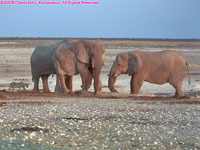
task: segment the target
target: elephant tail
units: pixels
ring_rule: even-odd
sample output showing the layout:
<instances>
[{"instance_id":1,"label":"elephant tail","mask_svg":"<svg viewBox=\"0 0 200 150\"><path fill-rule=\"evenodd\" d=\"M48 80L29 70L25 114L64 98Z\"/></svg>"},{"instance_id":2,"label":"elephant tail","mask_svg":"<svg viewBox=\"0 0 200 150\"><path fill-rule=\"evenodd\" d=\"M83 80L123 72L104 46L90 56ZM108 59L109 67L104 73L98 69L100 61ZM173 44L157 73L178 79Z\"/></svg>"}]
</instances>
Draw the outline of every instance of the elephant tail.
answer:
<instances>
[{"instance_id":1,"label":"elephant tail","mask_svg":"<svg viewBox=\"0 0 200 150\"><path fill-rule=\"evenodd\" d=\"M191 85L190 76L189 65L186 61L186 65L188 73L188 81L189 85Z\"/></svg>"}]
</instances>

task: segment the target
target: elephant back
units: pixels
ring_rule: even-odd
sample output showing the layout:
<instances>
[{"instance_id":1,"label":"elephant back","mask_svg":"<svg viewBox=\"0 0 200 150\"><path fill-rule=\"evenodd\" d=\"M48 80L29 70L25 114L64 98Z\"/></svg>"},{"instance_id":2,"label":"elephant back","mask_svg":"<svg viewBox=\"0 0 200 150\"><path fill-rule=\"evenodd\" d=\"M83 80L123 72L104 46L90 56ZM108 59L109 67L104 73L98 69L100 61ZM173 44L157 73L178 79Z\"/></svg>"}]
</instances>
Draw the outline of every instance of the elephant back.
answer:
<instances>
[{"instance_id":1,"label":"elephant back","mask_svg":"<svg viewBox=\"0 0 200 150\"><path fill-rule=\"evenodd\" d=\"M53 74L55 73L55 69L54 69L52 61L52 57L57 48L60 44L64 42L63 40L61 41L59 41L51 45L39 44L35 49L32 54L30 59L31 65L31 71L33 79L41 77L43 75L48 75Z\"/></svg>"}]
</instances>

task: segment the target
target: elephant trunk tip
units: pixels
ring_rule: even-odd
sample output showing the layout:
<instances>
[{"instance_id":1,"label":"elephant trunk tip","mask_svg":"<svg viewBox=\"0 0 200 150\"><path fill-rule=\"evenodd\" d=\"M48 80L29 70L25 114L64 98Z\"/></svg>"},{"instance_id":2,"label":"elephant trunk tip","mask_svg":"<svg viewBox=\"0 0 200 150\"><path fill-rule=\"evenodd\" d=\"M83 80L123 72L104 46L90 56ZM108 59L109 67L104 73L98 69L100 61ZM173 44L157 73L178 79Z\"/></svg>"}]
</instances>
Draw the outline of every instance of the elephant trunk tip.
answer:
<instances>
[{"instance_id":1,"label":"elephant trunk tip","mask_svg":"<svg viewBox=\"0 0 200 150\"><path fill-rule=\"evenodd\" d=\"M108 86L110 91L113 92L117 93L119 92L115 89L114 85L116 81L117 77L112 77L110 74L109 79Z\"/></svg>"}]
</instances>

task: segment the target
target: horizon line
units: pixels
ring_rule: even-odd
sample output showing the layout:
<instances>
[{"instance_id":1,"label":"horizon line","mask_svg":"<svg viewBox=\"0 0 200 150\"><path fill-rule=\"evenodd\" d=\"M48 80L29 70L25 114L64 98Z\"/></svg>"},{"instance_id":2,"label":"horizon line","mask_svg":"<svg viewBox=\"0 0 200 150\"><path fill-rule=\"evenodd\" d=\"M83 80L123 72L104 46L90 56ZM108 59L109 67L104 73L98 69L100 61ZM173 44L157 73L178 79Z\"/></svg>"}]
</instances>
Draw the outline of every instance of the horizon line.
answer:
<instances>
[{"instance_id":1,"label":"horizon line","mask_svg":"<svg viewBox=\"0 0 200 150\"><path fill-rule=\"evenodd\" d=\"M138 40L149 41L153 40L162 41L200 41L200 39L196 38L123 38L113 37L109 38L97 37L91 37L93 38L89 37L0 37L0 40L7 40L5 39L14 40L33 40L31 39L36 40L36 39L45 40L53 40L70 39L79 39L96 40Z\"/></svg>"}]
</instances>

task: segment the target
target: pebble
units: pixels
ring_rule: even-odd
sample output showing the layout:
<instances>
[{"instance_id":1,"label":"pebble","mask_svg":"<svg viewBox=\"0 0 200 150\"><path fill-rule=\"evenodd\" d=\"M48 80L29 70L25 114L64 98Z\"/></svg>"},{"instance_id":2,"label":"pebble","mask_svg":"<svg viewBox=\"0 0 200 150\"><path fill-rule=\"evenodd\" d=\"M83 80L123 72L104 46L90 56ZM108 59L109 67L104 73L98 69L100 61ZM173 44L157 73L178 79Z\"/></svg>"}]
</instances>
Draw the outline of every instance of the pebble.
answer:
<instances>
[{"instance_id":1,"label":"pebble","mask_svg":"<svg viewBox=\"0 0 200 150\"><path fill-rule=\"evenodd\" d=\"M156 141L155 140L154 145L157 145L159 143Z\"/></svg>"},{"instance_id":2,"label":"pebble","mask_svg":"<svg viewBox=\"0 0 200 150\"><path fill-rule=\"evenodd\" d=\"M200 148L200 140L199 143L195 143L195 145L194 143L195 147Z\"/></svg>"},{"instance_id":3,"label":"pebble","mask_svg":"<svg viewBox=\"0 0 200 150\"><path fill-rule=\"evenodd\" d=\"M20 146L24 149L31 149L32 146L39 150L45 149L50 150L51 148L70 149L144 149L196 149L200 148L200 130L199 126L200 122L200 113L197 113L200 109L198 105L183 105L178 104L174 105L167 104L166 100L162 102L150 101L143 103L139 101L127 99L94 99L86 98L82 99L70 98L62 98L48 99L42 99L52 103L43 105L23 105L25 104L12 105L12 101L5 107L1 107L0 112L0 149L5 150L10 148L7 146L14 147ZM35 97L34 101L38 101ZM31 101L29 98L27 101Z\"/></svg>"},{"instance_id":4,"label":"pebble","mask_svg":"<svg viewBox=\"0 0 200 150\"><path fill-rule=\"evenodd\" d=\"M32 132L30 135L30 137L31 139L36 137L36 132Z\"/></svg>"}]
</instances>

